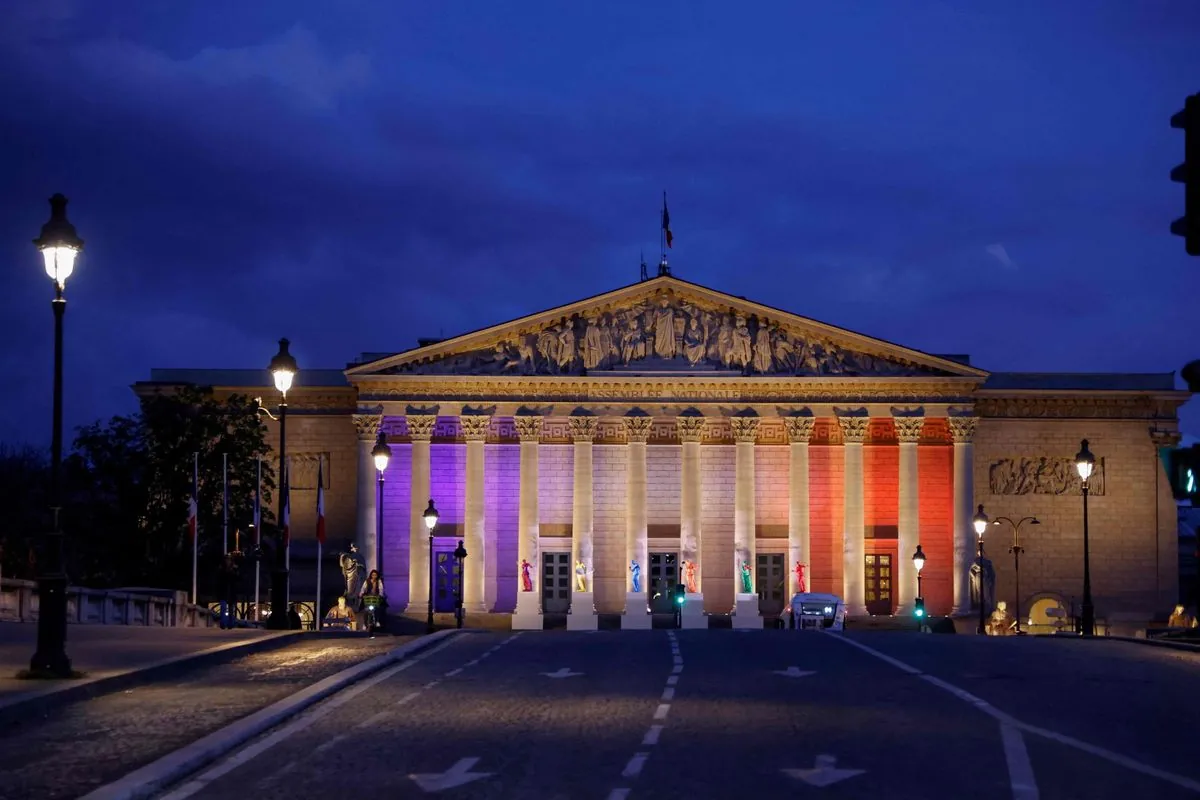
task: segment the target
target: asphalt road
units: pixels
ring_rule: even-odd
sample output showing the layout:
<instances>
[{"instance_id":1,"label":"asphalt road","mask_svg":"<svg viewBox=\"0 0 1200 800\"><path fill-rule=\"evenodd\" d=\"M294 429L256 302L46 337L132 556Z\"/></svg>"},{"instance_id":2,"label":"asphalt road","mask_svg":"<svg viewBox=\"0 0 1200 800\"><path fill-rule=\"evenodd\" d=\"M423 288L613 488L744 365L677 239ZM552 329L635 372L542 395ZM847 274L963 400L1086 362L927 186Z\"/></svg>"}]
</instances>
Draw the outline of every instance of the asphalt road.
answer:
<instances>
[{"instance_id":1,"label":"asphalt road","mask_svg":"<svg viewBox=\"0 0 1200 800\"><path fill-rule=\"evenodd\" d=\"M1166 800L1200 795L1200 760L1188 755L1199 704L1195 688L1200 656L1119 643L878 633L843 636L789 631L708 631L469 633L383 672L340 699L316 707L163 795L171 800L252 797L261 800L350 796L618 800L622 798L743 798L752 793L783 797L996 799L1144 797Z\"/></svg>"}]
</instances>

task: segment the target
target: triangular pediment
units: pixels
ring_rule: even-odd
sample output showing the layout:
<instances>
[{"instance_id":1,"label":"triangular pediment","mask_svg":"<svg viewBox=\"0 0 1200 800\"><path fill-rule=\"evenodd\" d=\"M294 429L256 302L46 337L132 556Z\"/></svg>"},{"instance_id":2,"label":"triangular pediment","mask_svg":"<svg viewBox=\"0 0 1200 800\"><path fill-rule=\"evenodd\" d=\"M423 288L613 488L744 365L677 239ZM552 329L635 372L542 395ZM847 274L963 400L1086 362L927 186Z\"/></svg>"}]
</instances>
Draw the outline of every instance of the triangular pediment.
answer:
<instances>
[{"instance_id":1,"label":"triangular pediment","mask_svg":"<svg viewBox=\"0 0 1200 800\"><path fill-rule=\"evenodd\" d=\"M597 296L349 368L347 377L374 375L635 375L949 377L986 377L988 373L953 360L920 352L693 284L671 276L661 276Z\"/></svg>"}]
</instances>

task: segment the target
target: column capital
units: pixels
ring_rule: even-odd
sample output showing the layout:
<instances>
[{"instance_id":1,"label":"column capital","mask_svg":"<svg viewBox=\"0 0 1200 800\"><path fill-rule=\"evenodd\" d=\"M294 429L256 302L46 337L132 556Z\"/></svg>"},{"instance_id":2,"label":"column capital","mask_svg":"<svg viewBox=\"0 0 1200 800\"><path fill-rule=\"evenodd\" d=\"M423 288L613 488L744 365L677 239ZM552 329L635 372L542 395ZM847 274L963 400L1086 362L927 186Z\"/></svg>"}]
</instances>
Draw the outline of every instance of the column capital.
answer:
<instances>
[{"instance_id":1,"label":"column capital","mask_svg":"<svg viewBox=\"0 0 1200 800\"><path fill-rule=\"evenodd\" d=\"M755 442L760 421L758 417L729 417L733 435L736 441L740 443L753 443Z\"/></svg>"},{"instance_id":2,"label":"column capital","mask_svg":"<svg viewBox=\"0 0 1200 800\"><path fill-rule=\"evenodd\" d=\"M535 442L539 441L543 421L543 417L539 416L532 416L520 415L513 418L516 431L521 442Z\"/></svg>"},{"instance_id":3,"label":"column capital","mask_svg":"<svg viewBox=\"0 0 1200 800\"><path fill-rule=\"evenodd\" d=\"M357 437L360 442L372 442L377 439L379 428L382 421L382 414L354 414L352 418L356 431Z\"/></svg>"},{"instance_id":4,"label":"column capital","mask_svg":"<svg viewBox=\"0 0 1200 800\"><path fill-rule=\"evenodd\" d=\"M677 434L681 442L700 442L706 425L706 418L702 416L679 416L675 418Z\"/></svg>"},{"instance_id":5,"label":"column capital","mask_svg":"<svg viewBox=\"0 0 1200 800\"><path fill-rule=\"evenodd\" d=\"M640 442L644 443L648 440L652 425L652 417L648 416L627 416L623 418L626 430L627 441L632 442Z\"/></svg>"},{"instance_id":6,"label":"column capital","mask_svg":"<svg viewBox=\"0 0 1200 800\"><path fill-rule=\"evenodd\" d=\"M948 417L948 421L953 441L955 444L964 443L971 443L977 427L978 421L978 416L954 416Z\"/></svg>"},{"instance_id":7,"label":"column capital","mask_svg":"<svg viewBox=\"0 0 1200 800\"><path fill-rule=\"evenodd\" d=\"M408 435L412 441L429 441L432 437L437 419L436 415L423 415L411 414L406 416L406 424Z\"/></svg>"},{"instance_id":8,"label":"column capital","mask_svg":"<svg viewBox=\"0 0 1200 800\"><path fill-rule=\"evenodd\" d=\"M815 421L814 417L800 416L789 416L783 418L784 420L788 437L790 443L809 443L814 427Z\"/></svg>"},{"instance_id":9,"label":"column capital","mask_svg":"<svg viewBox=\"0 0 1200 800\"><path fill-rule=\"evenodd\" d=\"M856 443L861 444L865 441L868 430L870 420L869 416L837 416L838 421L841 431L844 444Z\"/></svg>"},{"instance_id":10,"label":"column capital","mask_svg":"<svg viewBox=\"0 0 1200 800\"><path fill-rule=\"evenodd\" d=\"M463 437L468 441L481 441L485 440L490 426L491 419L491 415L461 415L459 418Z\"/></svg>"},{"instance_id":11,"label":"column capital","mask_svg":"<svg viewBox=\"0 0 1200 800\"><path fill-rule=\"evenodd\" d=\"M901 443L919 443L923 428L924 416L917 416L905 415L903 416L894 416L893 421L898 438Z\"/></svg>"},{"instance_id":12,"label":"column capital","mask_svg":"<svg viewBox=\"0 0 1200 800\"><path fill-rule=\"evenodd\" d=\"M598 430L598 418L594 416L576 415L568 416L570 434L573 441L578 442L592 442Z\"/></svg>"}]
</instances>

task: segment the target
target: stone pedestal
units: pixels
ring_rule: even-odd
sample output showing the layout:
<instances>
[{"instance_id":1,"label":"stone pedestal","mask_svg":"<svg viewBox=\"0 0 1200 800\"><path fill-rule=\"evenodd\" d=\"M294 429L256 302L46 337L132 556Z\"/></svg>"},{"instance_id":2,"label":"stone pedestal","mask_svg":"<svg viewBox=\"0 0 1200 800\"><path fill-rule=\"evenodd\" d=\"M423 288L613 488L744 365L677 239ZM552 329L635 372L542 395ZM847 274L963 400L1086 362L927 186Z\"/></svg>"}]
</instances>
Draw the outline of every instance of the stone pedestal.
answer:
<instances>
[{"instance_id":1,"label":"stone pedestal","mask_svg":"<svg viewBox=\"0 0 1200 800\"><path fill-rule=\"evenodd\" d=\"M763 624L759 608L759 599L756 593L736 593L735 598L735 606L733 611L732 624L733 629L763 629Z\"/></svg>"},{"instance_id":2,"label":"stone pedestal","mask_svg":"<svg viewBox=\"0 0 1200 800\"><path fill-rule=\"evenodd\" d=\"M685 597L685 603L682 609L680 617L681 629L708 629L708 618L704 612L704 599L702 593L687 593Z\"/></svg>"},{"instance_id":3,"label":"stone pedestal","mask_svg":"<svg viewBox=\"0 0 1200 800\"><path fill-rule=\"evenodd\" d=\"M652 626L652 618L647 609L647 593L640 593L628 592L624 615L621 621L621 630L650 630Z\"/></svg>"},{"instance_id":4,"label":"stone pedestal","mask_svg":"<svg viewBox=\"0 0 1200 800\"><path fill-rule=\"evenodd\" d=\"M544 630L543 617L541 612L538 598L535 592L523 592L518 592L517 605L512 617L512 630Z\"/></svg>"},{"instance_id":5,"label":"stone pedestal","mask_svg":"<svg viewBox=\"0 0 1200 800\"><path fill-rule=\"evenodd\" d=\"M572 631L577 630L597 630L599 625L594 605L594 594L590 592L573 592L570 611L567 617L567 629Z\"/></svg>"}]
</instances>

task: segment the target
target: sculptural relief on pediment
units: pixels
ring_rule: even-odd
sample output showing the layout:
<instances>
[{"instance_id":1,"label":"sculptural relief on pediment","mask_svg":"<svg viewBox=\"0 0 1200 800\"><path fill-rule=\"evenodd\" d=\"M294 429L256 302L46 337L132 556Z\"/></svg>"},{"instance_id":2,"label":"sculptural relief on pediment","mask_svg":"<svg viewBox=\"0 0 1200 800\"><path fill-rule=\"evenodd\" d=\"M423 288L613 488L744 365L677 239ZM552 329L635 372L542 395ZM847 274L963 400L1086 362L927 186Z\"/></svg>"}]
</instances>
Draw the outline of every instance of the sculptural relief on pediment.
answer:
<instances>
[{"instance_id":1,"label":"sculptural relief on pediment","mask_svg":"<svg viewBox=\"0 0 1200 800\"><path fill-rule=\"evenodd\" d=\"M823 376L932 376L946 373L905 360L854 350L769 317L665 292L631 304L594 308L533 329L511 330L500 334L486 345L472 350L405 362L384 371L391 374L506 375L597 375L647 371L724 375Z\"/></svg>"}]
</instances>

